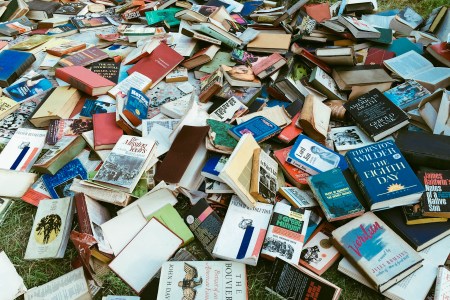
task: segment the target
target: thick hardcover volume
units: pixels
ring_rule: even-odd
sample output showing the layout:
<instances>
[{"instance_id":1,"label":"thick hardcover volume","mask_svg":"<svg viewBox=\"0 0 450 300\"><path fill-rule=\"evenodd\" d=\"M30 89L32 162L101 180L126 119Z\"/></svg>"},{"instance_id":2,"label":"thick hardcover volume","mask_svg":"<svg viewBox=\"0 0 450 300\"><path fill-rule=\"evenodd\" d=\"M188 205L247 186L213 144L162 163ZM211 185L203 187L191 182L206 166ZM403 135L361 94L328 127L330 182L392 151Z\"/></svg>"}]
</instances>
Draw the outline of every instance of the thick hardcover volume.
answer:
<instances>
[{"instance_id":1,"label":"thick hardcover volume","mask_svg":"<svg viewBox=\"0 0 450 300\"><path fill-rule=\"evenodd\" d=\"M326 217L329 222L351 218L364 214L364 208L355 195L339 167L331 170L309 177L308 182L316 198Z\"/></svg>"},{"instance_id":2,"label":"thick hardcover volume","mask_svg":"<svg viewBox=\"0 0 450 300\"><path fill-rule=\"evenodd\" d=\"M176 299L187 299L187 294L194 295L195 299L202 300L212 299L223 300L231 299L236 300L248 300L247 289L246 265L241 263L222 261L170 261L163 264L160 277L158 295L157 300ZM180 286L180 283L186 283L188 275L192 282L189 286Z\"/></svg>"},{"instance_id":3,"label":"thick hardcover volume","mask_svg":"<svg viewBox=\"0 0 450 300\"><path fill-rule=\"evenodd\" d=\"M440 171L436 170L432 171L419 172L418 175L419 178L423 184L425 189L425 193L421 196L421 202L424 216L435 217L439 217L450 218L450 170Z\"/></svg>"},{"instance_id":4,"label":"thick hardcover volume","mask_svg":"<svg viewBox=\"0 0 450 300\"><path fill-rule=\"evenodd\" d=\"M313 175L330 170L337 167L345 170L347 167L344 157L332 151L320 144L302 134L297 139L295 144L291 149L286 159L286 162L299 168L309 174Z\"/></svg>"},{"instance_id":5,"label":"thick hardcover volume","mask_svg":"<svg viewBox=\"0 0 450 300\"><path fill-rule=\"evenodd\" d=\"M416 252L381 220L372 212L368 212L363 215L338 228L332 232L334 244L353 264L359 268L362 273L366 275L367 279L376 287L379 292L383 292L422 266L423 258Z\"/></svg>"},{"instance_id":6,"label":"thick hardcover volume","mask_svg":"<svg viewBox=\"0 0 450 300\"><path fill-rule=\"evenodd\" d=\"M86 233L92 235L93 235L92 226L91 228L89 216L86 203L85 197L83 193L76 193L74 196L75 207L76 209L78 221L80 226L79 231L82 233Z\"/></svg>"},{"instance_id":7,"label":"thick hardcover volume","mask_svg":"<svg viewBox=\"0 0 450 300\"><path fill-rule=\"evenodd\" d=\"M273 209L273 205L257 202L253 208L246 206L235 194L232 198L220 232L213 251L214 256L220 258L227 260L231 260L251 265L256 266L258 261Z\"/></svg>"},{"instance_id":8,"label":"thick hardcover volume","mask_svg":"<svg viewBox=\"0 0 450 300\"><path fill-rule=\"evenodd\" d=\"M31 53L21 51L11 50L4 50L0 52L0 87L7 87L17 80L22 73L30 67L32 63L36 60L35 56Z\"/></svg>"},{"instance_id":9,"label":"thick hardcover volume","mask_svg":"<svg viewBox=\"0 0 450 300\"><path fill-rule=\"evenodd\" d=\"M281 130L281 128L271 121L261 116L257 116L253 118L233 127L228 130L228 133L232 136L238 141L244 134L250 133L258 143L262 142L278 134Z\"/></svg>"},{"instance_id":10,"label":"thick hardcover volume","mask_svg":"<svg viewBox=\"0 0 450 300\"><path fill-rule=\"evenodd\" d=\"M274 53L269 56L263 59L256 62L252 67L253 73L261 79L263 79L280 69L282 66L286 64L286 59L285 59L278 53Z\"/></svg>"},{"instance_id":11,"label":"thick hardcover volume","mask_svg":"<svg viewBox=\"0 0 450 300\"><path fill-rule=\"evenodd\" d=\"M208 202L204 199L200 199L188 212L185 221L188 225L191 230L207 252L213 257L213 250L223 222L220 218L218 214L209 206Z\"/></svg>"},{"instance_id":12,"label":"thick hardcover volume","mask_svg":"<svg viewBox=\"0 0 450 300\"><path fill-rule=\"evenodd\" d=\"M128 96L125 102L125 107L124 105L123 113L134 126L138 126L142 123L142 119L147 119L147 114L149 103L149 99L144 93L139 90L135 88L131 88L128 92Z\"/></svg>"},{"instance_id":13,"label":"thick hardcover volume","mask_svg":"<svg viewBox=\"0 0 450 300\"><path fill-rule=\"evenodd\" d=\"M278 190L277 176L278 172L278 163L274 160L267 154L259 148L255 149L253 154L252 171L250 190L250 194L257 200L262 202L274 204L275 202L276 194Z\"/></svg>"},{"instance_id":14,"label":"thick hardcover volume","mask_svg":"<svg viewBox=\"0 0 450 300\"><path fill-rule=\"evenodd\" d=\"M424 190L422 185L393 141L386 141L377 143L357 149L351 150L346 153L346 158L349 164L349 168L355 176L359 186L363 193L364 197L369 204L371 210L377 210L417 203Z\"/></svg>"},{"instance_id":15,"label":"thick hardcover volume","mask_svg":"<svg viewBox=\"0 0 450 300\"><path fill-rule=\"evenodd\" d=\"M96 150L113 149L118 140L120 139L123 134L122 130L116 123L116 113L99 113L93 115L93 126L94 148Z\"/></svg>"},{"instance_id":16,"label":"thick hardcover volume","mask_svg":"<svg viewBox=\"0 0 450 300\"><path fill-rule=\"evenodd\" d=\"M373 90L351 101L344 104L346 111L362 130L376 142L405 126L409 124L409 119L405 112L402 110L386 97L377 89L373 89Z\"/></svg>"},{"instance_id":17,"label":"thick hardcover volume","mask_svg":"<svg viewBox=\"0 0 450 300\"><path fill-rule=\"evenodd\" d=\"M57 68L55 73L55 77L60 79L68 83L75 88L84 92L92 96L95 96L104 94L116 84L110 81L95 73L81 66L70 66L72 67Z\"/></svg>"},{"instance_id":18,"label":"thick hardcover volume","mask_svg":"<svg viewBox=\"0 0 450 300\"><path fill-rule=\"evenodd\" d=\"M273 260L277 257L279 257L293 264L297 264L299 262L310 215L310 211L302 208L295 208L287 204L277 202L274 208L274 212L271 219L261 253L263 257Z\"/></svg>"},{"instance_id":19,"label":"thick hardcover volume","mask_svg":"<svg viewBox=\"0 0 450 300\"><path fill-rule=\"evenodd\" d=\"M266 288L270 292L285 300L305 300L309 299L320 300L337 300L342 292L341 288L313 273L305 268L293 265L279 258L277 258L274 263L272 269Z\"/></svg>"},{"instance_id":20,"label":"thick hardcover volume","mask_svg":"<svg viewBox=\"0 0 450 300\"><path fill-rule=\"evenodd\" d=\"M160 164L154 177L155 180L160 181L164 180L165 182L177 184L181 179L185 171L198 149L200 147L209 131L209 126L202 126L198 127L185 125L178 134L161 164Z\"/></svg>"},{"instance_id":21,"label":"thick hardcover volume","mask_svg":"<svg viewBox=\"0 0 450 300\"><path fill-rule=\"evenodd\" d=\"M438 271L435 290L434 299L439 300L443 300L450 299L450 268L446 266L442 265L438 267Z\"/></svg>"},{"instance_id":22,"label":"thick hardcover volume","mask_svg":"<svg viewBox=\"0 0 450 300\"><path fill-rule=\"evenodd\" d=\"M160 43L152 52L149 56L147 56L142 59L127 71L128 74L131 74L136 71L146 76L152 80L152 84L150 88L154 87L158 83L168 74L180 63L184 60L184 57L164 43Z\"/></svg>"}]
</instances>

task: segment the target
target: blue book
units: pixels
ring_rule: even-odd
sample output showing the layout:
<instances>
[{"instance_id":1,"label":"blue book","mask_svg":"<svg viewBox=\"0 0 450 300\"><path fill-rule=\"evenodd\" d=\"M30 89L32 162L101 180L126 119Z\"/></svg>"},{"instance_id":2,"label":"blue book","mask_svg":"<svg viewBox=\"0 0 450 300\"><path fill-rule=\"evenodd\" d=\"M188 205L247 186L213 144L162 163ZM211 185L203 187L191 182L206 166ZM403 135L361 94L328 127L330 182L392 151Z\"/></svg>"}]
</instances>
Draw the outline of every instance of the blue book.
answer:
<instances>
[{"instance_id":1,"label":"blue book","mask_svg":"<svg viewBox=\"0 0 450 300\"><path fill-rule=\"evenodd\" d=\"M246 17L253 13L256 9L263 5L264 2L262 1L246 1L243 5L243 7L240 13L242 16Z\"/></svg>"},{"instance_id":2,"label":"blue book","mask_svg":"<svg viewBox=\"0 0 450 300\"><path fill-rule=\"evenodd\" d=\"M220 172L228 160L229 156L223 155L215 155L210 158L207 161L200 174L207 178L218 181L223 182L219 177Z\"/></svg>"},{"instance_id":3,"label":"blue book","mask_svg":"<svg viewBox=\"0 0 450 300\"><path fill-rule=\"evenodd\" d=\"M115 103L110 102L106 102L96 99L98 100L90 99L86 99L86 100L80 113L80 116L83 117L92 118L93 114L106 113L116 112L116 107Z\"/></svg>"},{"instance_id":4,"label":"blue book","mask_svg":"<svg viewBox=\"0 0 450 300\"><path fill-rule=\"evenodd\" d=\"M147 113L150 99L141 91L135 88L129 88L128 95L124 105L123 113L133 125L137 126L141 124L143 119L147 118Z\"/></svg>"},{"instance_id":5,"label":"blue book","mask_svg":"<svg viewBox=\"0 0 450 300\"><path fill-rule=\"evenodd\" d=\"M326 217L329 222L352 218L363 214L365 210L350 187L340 168L336 168L313 176L308 177L308 183Z\"/></svg>"},{"instance_id":6,"label":"blue book","mask_svg":"<svg viewBox=\"0 0 450 300\"><path fill-rule=\"evenodd\" d=\"M393 40L392 44L387 47L387 50L393 52L398 56L399 56L408 52L412 50L413 51L417 52L418 54L423 55L424 53L423 49L423 45L419 44L412 43L408 38L404 37Z\"/></svg>"},{"instance_id":7,"label":"blue book","mask_svg":"<svg viewBox=\"0 0 450 300\"><path fill-rule=\"evenodd\" d=\"M36 60L33 54L31 53L13 50L4 50L0 52L0 87L6 87L10 86L13 82L17 80L22 73L30 67L32 63Z\"/></svg>"},{"instance_id":8,"label":"blue book","mask_svg":"<svg viewBox=\"0 0 450 300\"><path fill-rule=\"evenodd\" d=\"M370 206L370 210L379 210L418 203L421 196L424 191L424 188L396 145L394 141L388 141L380 142L346 152L346 157L351 171L353 172L366 200Z\"/></svg>"},{"instance_id":9,"label":"blue book","mask_svg":"<svg viewBox=\"0 0 450 300\"><path fill-rule=\"evenodd\" d=\"M262 142L278 134L282 129L271 121L261 116L258 116L251 119L233 127L228 130L228 133L232 136L238 141L245 133L250 133L258 143Z\"/></svg>"},{"instance_id":10,"label":"blue book","mask_svg":"<svg viewBox=\"0 0 450 300\"><path fill-rule=\"evenodd\" d=\"M79 159L74 159L68 163L55 174L56 175L44 174L42 177L44 183L49 193L53 199L58 198L70 197L75 194L69 190L74 178L77 178L81 180L86 179L88 175L86 170Z\"/></svg>"},{"instance_id":11,"label":"blue book","mask_svg":"<svg viewBox=\"0 0 450 300\"><path fill-rule=\"evenodd\" d=\"M10 96L14 101L18 102L23 101L31 97L42 94L46 91L50 90L53 86L50 80L48 80L44 75L39 75L20 82L16 84L10 86L4 90L6 94Z\"/></svg>"},{"instance_id":12,"label":"blue book","mask_svg":"<svg viewBox=\"0 0 450 300\"><path fill-rule=\"evenodd\" d=\"M342 155L338 154L306 136L302 134L297 138L296 142L290 151L286 160L287 162L312 175L327 171L338 167L342 170L344 170L348 167L344 157Z\"/></svg>"},{"instance_id":13,"label":"blue book","mask_svg":"<svg viewBox=\"0 0 450 300\"><path fill-rule=\"evenodd\" d=\"M421 101L423 99L431 94L427 89L415 81L413 80L409 80L389 90L384 92L383 94L396 105L400 108L404 110L408 110L410 108L416 108Z\"/></svg>"}]
</instances>

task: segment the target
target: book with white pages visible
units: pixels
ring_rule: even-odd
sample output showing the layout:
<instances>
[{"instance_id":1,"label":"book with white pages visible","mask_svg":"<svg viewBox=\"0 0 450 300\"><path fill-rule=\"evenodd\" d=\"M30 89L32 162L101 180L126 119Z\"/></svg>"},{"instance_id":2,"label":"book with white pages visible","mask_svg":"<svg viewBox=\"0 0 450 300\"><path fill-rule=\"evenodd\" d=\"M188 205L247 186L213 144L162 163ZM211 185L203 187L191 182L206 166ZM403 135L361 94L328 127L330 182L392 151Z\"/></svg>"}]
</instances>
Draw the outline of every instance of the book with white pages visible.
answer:
<instances>
[{"instance_id":1,"label":"book with white pages visible","mask_svg":"<svg viewBox=\"0 0 450 300\"><path fill-rule=\"evenodd\" d=\"M13 264L10 260L5 252L1 250L0 255L0 278L2 278L2 282L0 284L1 293L2 293L1 299L15 299L26 292L27 289L21 276L17 272Z\"/></svg>"}]
</instances>

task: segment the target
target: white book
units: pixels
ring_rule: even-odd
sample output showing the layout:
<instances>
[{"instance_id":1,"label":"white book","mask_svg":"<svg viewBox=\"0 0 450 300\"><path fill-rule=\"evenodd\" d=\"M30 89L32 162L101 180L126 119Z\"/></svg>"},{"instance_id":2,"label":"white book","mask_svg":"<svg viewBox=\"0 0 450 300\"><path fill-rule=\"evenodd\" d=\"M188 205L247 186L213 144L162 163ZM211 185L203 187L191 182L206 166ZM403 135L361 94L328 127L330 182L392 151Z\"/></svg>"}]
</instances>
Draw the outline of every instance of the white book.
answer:
<instances>
[{"instance_id":1,"label":"white book","mask_svg":"<svg viewBox=\"0 0 450 300\"><path fill-rule=\"evenodd\" d=\"M140 293L167 260L173 255L183 242L179 237L159 222L156 218L152 218L147 224L123 250L108 266L137 293Z\"/></svg>"},{"instance_id":2,"label":"white book","mask_svg":"<svg viewBox=\"0 0 450 300\"><path fill-rule=\"evenodd\" d=\"M439 266L438 271L435 290L434 299L437 300L445 300L450 299L450 270L448 267L441 265L443 266Z\"/></svg>"},{"instance_id":3,"label":"white book","mask_svg":"<svg viewBox=\"0 0 450 300\"><path fill-rule=\"evenodd\" d=\"M122 97L126 97L128 95L128 91L133 87L144 92L151 86L152 80L146 76L138 72L133 72L133 73L120 82L118 84L108 91L109 95L114 98L120 93Z\"/></svg>"},{"instance_id":4,"label":"white book","mask_svg":"<svg viewBox=\"0 0 450 300\"><path fill-rule=\"evenodd\" d=\"M330 130L329 136L333 141L335 147L337 151L345 151L358 148L369 145L375 143L361 130L360 130L358 126L349 126L345 127L337 127Z\"/></svg>"},{"instance_id":5,"label":"white book","mask_svg":"<svg viewBox=\"0 0 450 300\"><path fill-rule=\"evenodd\" d=\"M142 135L144 137L155 141L157 146L156 148L155 157L159 157L163 155L169 151L171 145L170 138L170 134L174 131L167 128L157 124L155 124L150 131Z\"/></svg>"},{"instance_id":6,"label":"white book","mask_svg":"<svg viewBox=\"0 0 450 300\"><path fill-rule=\"evenodd\" d=\"M63 258L67 245L69 237L69 232L71 228L74 209L73 199L70 196L65 198L40 200L28 242L24 258L27 260L51 258Z\"/></svg>"},{"instance_id":7,"label":"white book","mask_svg":"<svg viewBox=\"0 0 450 300\"><path fill-rule=\"evenodd\" d=\"M22 278L17 272L14 266L4 251L0 252L0 278L3 278L0 282L0 289L1 291L0 296L0 300L8 300L15 299L26 292L27 290Z\"/></svg>"},{"instance_id":8,"label":"white book","mask_svg":"<svg viewBox=\"0 0 450 300\"><path fill-rule=\"evenodd\" d=\"M0 169L7 169L28 172L31 168L41 152L45 144L45 139L47 134L47 130L40 130L25 128L19 128L0 154Z\"/></svg>"},{"instance_id":9,"label":"white book","mask_svg":"<svg viewBox=\"0 0 450 300\"><path fill-rule=\"evenodd\" d=\"M256 267L261 250L273 210L273 205L259 202L252 208L247 207L236 195L233 195L227 212L213 251L213 255L218 258L235 261L251 265Z\"/></svg>"},{"instance_id":10,"label":"white book","mask_svg":"<svg viewBox=\"0 0 450 300\"><path fill-rule=\"evenodd\" d=\"M98 244L99 250L103 252L113 254L111 247L107 241L104 237L103 231L101 225L105 223L111 219L111 215L107 209L99 203L88 196L84 194L86 204L87 212L90 225L92 229L93 235L96 240L97 240Z\"/></svg>"},{"instance_id":11,"label":"white book","mask_svg":"<svg viewBox=\"0 0 450 300\"><path fill-rule=\"evenodd\" d=\"M249 108L243 104L237 99L234 97L232 97L226 101L210 114L209 118L215 120L222 122L233 123L236 118L242 116Z\"/></svg>"},{"instance_id":12,"label":"white book","mask_svg":"<svg viewBox=\"0 0 450 300\"><path fill-rule=\"evenodd\" d=\"M176 119L180 119L185 115L192 105L192 104L194 100L194 94L189 94L178 99L164 104L160 107L161 113L162 113L172 118Z\"/></svg>"},{"instance_id":13,"label":"white book","mask_svg":"<svg viewBox=\"0 0 450 300\"><path fill-rule=\"evenodd\" d=\"M316 200L315 200L312 192L308 190L301 190L296 187L280 187L279 193L280 192L294 207L303 208L309 208L313 207L318 206L318 204Z\"/></svg>"},{"instance_id":14,"label":"white book","mask_svg":"<svg viewBox=\"0 0 450 300\"><path fill-rule=\"evenodd\" d=\"M15 198L21 198L25 193L38 178L38 174L33 173L21 172L10 170L6 170L0 169L0 197Z\"/></svg>"},{"instance_id":15,"label":"white book","mask_svg":"<svg viewBox=\"0 0 450 300\"><path fill-rule=\"evenodd\" d=\"M148 136L154 125L159 125L168 129L172 131L174 130L180 121L180 119L173 119L165 118L155 119L158 117L155 117L151 119L146 119L142 120L142 129L141 127L142 135L143 137ZM161 114L157 116L165 116Z\"/></svg>"},{"instance_id":16,"label":"white book","mask_svg":"<svg viewBox=\"0 0 450 300\"><path fill-rule=\"evenodd\" d=\"M234 193L233 189L226 184L222 182L208 179L205 179L206 186L205 187L205 192L209 194L213 193L218 194L230 194Z\"/></svg>"}]
</instances>

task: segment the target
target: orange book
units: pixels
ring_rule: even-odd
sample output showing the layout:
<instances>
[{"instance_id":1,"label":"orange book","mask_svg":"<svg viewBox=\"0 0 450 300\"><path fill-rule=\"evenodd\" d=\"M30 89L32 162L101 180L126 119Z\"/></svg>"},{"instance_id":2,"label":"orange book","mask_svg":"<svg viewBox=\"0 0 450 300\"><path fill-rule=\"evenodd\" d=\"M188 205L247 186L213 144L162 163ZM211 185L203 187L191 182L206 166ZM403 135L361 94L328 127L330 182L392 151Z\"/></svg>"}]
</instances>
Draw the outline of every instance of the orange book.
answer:
<instances>
[{"instance_id":1,"label":"orange book","mask_svg":"<svg viewBox=\"0 0 450 300\"><path fill-rule=\"evenodd\" d=\"M328 3L321 3L317 4L308 4L303 7L308 15L319 23L323 21L328 20L331 18L330 9L330 7Z\"/></svg>"},{"instance_id":2,"label":"orange book","mask_svg":"<svg viewBox=\"0 0 450 300\"><path fill-rule=\"evenodd\" d=\"M300 135L303 131L302 129L296 126L297 121L300 117L300 112L293 117L293 118L291 123L282 130L278 137L279 140L287 144L294 140L294 139Z\"/></svg>"},{"instance_id":3,"label":"orange book","mask_svg":"<svg viewBox=\"0 0 450 300\"><path fill-rule=\"evenodd\" d=\"M286 162L286 159L289 153L292 148L292 146L285 148L275 151L274 152L274 158L279 164L283 172L287 178L290 183L299 188L303 189L308 187L307 178L311 175Z\"/></svg>"}]
</instances>

